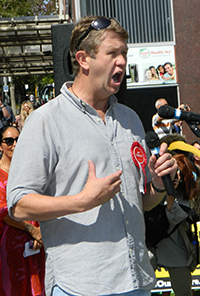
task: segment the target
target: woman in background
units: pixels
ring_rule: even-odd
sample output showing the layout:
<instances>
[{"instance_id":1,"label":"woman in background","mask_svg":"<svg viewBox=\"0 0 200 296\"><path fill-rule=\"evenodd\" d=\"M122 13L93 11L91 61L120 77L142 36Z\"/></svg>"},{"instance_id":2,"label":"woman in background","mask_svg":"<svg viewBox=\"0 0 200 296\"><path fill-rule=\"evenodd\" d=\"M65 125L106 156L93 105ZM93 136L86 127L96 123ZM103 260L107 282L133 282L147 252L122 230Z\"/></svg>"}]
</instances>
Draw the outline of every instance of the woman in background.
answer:
<instances>
[{"instance_id":1,"label":"woman in background","mask_svg":"<svg viewBox=\"0 0 200 296\"><path fill-rule=\"evenodd\" d=\"M13 126L7 126L0 130L0 149L2 153L2 157L0 161L0 296L44 296L44 273L45 269L44 264L44 251L42 245L42 241L40 229L38 222L24 221L17 221L13 219L8 215L6 197L6 188L9 170L12 157L19 136L19 132L17 128ZM33 250L39 250L39 253L26 257L23 256L25 245L27 242Z\"/></svg>"},{"instance_id":2,"label":"woman in background","mask_svg":"<svg viewBox=\"0 0 200 296\"><path fill-rule=\"evenodd\" d=\"M21 107L20 114L15 117L15 124L18 129L19 129L20 133L24 125L24 123L26 119L30 114L33 110L34 112L33 104L29 101L24 101L21 105Z\"/></svg>"}]
</instances>

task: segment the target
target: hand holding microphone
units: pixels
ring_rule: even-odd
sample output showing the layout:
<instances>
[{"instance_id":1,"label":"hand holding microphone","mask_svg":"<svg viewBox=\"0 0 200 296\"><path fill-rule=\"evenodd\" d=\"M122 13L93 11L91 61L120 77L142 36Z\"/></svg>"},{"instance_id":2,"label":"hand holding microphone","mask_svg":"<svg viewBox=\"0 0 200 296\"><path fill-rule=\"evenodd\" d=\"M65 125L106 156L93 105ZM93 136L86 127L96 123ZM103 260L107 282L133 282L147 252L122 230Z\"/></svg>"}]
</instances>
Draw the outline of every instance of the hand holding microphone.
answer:
<instances>
[{"instance_id":1,"label":"hand holding microphone","mask_svg":"<svg viewBox=\"0 0 200 296\"><path fill-rule=\"evenodd\" d=\"M160 157L159 153L160 145L160 141L157 134L153 131L148 133L147 134L145 138L147 144L151 151L151 153L155 155L157 159ZM175 191L173 183L170 175L168 174L161 177L165 188L169 196L174 195ZM176 168L177 170L177 167Z\"/></svg>"}]
</instances>

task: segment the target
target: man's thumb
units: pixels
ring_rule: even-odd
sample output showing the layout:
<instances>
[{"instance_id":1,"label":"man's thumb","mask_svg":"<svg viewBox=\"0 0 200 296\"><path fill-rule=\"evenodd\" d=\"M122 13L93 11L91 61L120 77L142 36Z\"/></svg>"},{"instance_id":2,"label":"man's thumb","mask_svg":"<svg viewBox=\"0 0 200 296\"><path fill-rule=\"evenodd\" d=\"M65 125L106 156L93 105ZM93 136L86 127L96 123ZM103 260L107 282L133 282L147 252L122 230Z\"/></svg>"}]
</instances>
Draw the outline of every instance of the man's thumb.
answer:
<instances>
[{"instance_id":1,"label":"man's thumb","mask_svg":"<svg viewBox=\"0 0 200 296\"><path fill-rule=\"evenodd\" d=\"M88 169L89 173L88 178L91 178L95 177L96 179L96 169L94 164L90 159L88 162Z\"/></svg>"}]
</instances>

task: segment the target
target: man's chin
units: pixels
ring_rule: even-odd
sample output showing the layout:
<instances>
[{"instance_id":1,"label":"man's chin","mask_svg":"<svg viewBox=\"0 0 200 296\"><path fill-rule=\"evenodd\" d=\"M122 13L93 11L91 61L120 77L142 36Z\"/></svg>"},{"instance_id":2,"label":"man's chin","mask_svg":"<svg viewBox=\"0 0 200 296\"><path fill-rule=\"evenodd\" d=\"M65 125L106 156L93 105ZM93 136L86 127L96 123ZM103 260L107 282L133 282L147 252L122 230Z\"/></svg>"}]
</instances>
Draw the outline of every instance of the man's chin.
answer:
<instances>
[{"instance_id":1,"label":"man's chin","mask_svg":"<svg viewBox=\"0 0 200 296\"><path fill-rule=\"evenodd\" d=\"M117 85L115 85L112 89L112 91L113 89L112 94L115 94L119 91L121 84Z\"/></svg>"}]
</instances>

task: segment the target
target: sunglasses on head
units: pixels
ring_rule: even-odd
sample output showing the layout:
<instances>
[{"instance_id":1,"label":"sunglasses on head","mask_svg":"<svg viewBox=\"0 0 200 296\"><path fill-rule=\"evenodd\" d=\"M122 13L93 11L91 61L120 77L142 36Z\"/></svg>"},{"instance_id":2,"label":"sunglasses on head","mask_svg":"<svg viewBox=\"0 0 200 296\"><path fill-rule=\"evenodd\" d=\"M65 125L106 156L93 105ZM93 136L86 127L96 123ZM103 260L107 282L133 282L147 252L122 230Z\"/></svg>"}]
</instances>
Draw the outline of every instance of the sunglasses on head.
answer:
<instances>
[{"instance_id":1,"label":"sunglasses on head","mask_svg":"<svg viewBox=\"0 0 200 296\"><path fill-rule=\"evenodd\" d=\"M13 145L15 140L17 143L18 137L14 138L12 137L8 137L3 139L2 138L2 143L4 143L8 145L9 146Z\"/></svg>"},{"instance_id":2,"label":"sunglasses on head","mask_svg":"<svg viewBox=\"0 0 200 296\"><path fill-rule=\"evenodd\" d=\"M79 38L77 46L79 46L83 39L85 39L87 37L91 30L96 30L98 31L109 26L111 24L111 20L109 18L105 17L99 17L93 21L92 22L89 27L83 35Z\"/></svg>"}]
</instances>

